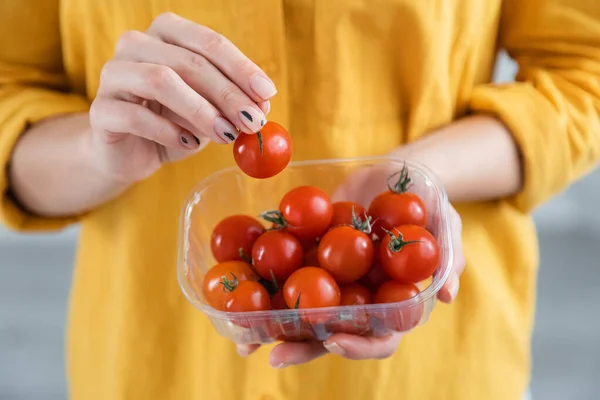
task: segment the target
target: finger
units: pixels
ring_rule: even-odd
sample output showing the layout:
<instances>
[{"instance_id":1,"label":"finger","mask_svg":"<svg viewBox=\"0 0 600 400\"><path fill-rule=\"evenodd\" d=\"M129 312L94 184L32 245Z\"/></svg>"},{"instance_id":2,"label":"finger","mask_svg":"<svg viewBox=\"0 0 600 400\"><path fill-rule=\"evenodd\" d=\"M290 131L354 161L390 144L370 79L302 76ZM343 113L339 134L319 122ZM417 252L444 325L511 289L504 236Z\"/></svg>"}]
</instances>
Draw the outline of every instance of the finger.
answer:
<instances>
[{"instance_id":1,"label":"finger","mask_svg":"<svg viewBox=\"0 0 600 400\"><path fill-rule=\"evenodd\" d=\"M108 100L97 98L90 109L90 123L94 131L129 134L141 137L171 148L186 150L196 150L200 145L200 141L192 134L173 122L138 104L112 99Z\"/></svg>"},{"instance_id":2,"label":"finger","mask_svg":"<svg viewBox=\"0 0 600 400\"><path fill-rule=\"evenodd\" d=\"M332 336L323 344L326 349L332 353L339 355L352 360L383 359L390 357L396 350L403 334L395 333L388 336L379 338L371 337L364 337L345 334L336 334Z\"/></svg>"},{"instance_id":3,"label":"finger","mask_svg":"<svg viewBox=\"0 0 600 400\"><path fill-rule=\"evenodd\" d=\"M164 41L187 49L206 58L256 102L266 101L273 97L278 91L270 78L232 43L222 35L206 27L200 25L171 13L165 13L156 18L147 32L159 38Z\"/></svg>"},{"instance_id":4,"label":"finger","mask_svg":"<svg viewBox=\"0 0 600 400\"><path fill-rule=\"evenodd\" d=\"M235 140L236 129L230 122L223 118L215 107L191 88L169 67L162 65L113 60L105 64L101 76L102 95L120 98L121 93L128 94L147 100L154 100L171 110L186 120L200 132L204 135L219 143L228 143Z\"/></svg>"},{"instance_id":5,"label":"finger","mask_svg":"<svg viewBox=\"0 0 600 400\"><path fill-rule=\"evenodd\" d=\"M270 101L265 101L267 102L262 102L258 103L258 105L261 110L265 115L265 116L269 114L271 108Z\"/></svg>"},{"instance_id":6,"label":"finger","mask_svg":"<svg viewBox=\"0 0 600 400\"><path fill-rule=\"evenodd\" d=\"M242 357L246 357L250 355L256 351L260 346L261 345L256 344L250 344L248 345L237 345L236 347L238 354Z\"/></svg>"},{"instance_id":7,"label":"finger","mask_svg":"<svg viewBox=\"0 0 600 400\"><path fill-rule=\"evenodd\" d=\"M457 296L460 286L460 282L459 278L456 273L452 272L446 283L442 287L438 293L438 299L443 302L449 304L453 302Z\"/></svg>"},{"instance_id":8,"label":"finger","mask_svg":"<svg viewBox=\"0 0 600 400\"><path fill-rule=\"evenodd\" d=\"M450 206L450 221L452 237L453 259L452 272L447 281L443 286L438 294L438 299L443 302L448 303L453 302L458 294L460 286L460 277L464 270L466 263L463 250L462 237L462 221L460 216L452 206Z\"/></svg>"},{"instance_id":9,"label":"finger","mask_svg":"<svg viewBox=\"0 0 600 400\"><path fill-rule=\"evenodd\" d=\"M306 363L327 353L327 351L323 346L322 342L314 341L310 341L308 342L285 342L280 344L273 348L270 355L270 365L276 368L283 368L292 365Z\"/></svg>"},{"instance_id":10,"label":"finger","mask_svg":"<svg viewBox=\"0 0 600 400\"><path fill-rule=\"evenodd\" d=\"M188 85L222 112L226 118L244 132L251 133L259 131L266 121L266 117L264 113L250 97L204 57L183 48L163 42L153 36L137 31L130 31L122 35L116 47L115 59L168 66L178 74Z\"/></svg>"}]
</instances>

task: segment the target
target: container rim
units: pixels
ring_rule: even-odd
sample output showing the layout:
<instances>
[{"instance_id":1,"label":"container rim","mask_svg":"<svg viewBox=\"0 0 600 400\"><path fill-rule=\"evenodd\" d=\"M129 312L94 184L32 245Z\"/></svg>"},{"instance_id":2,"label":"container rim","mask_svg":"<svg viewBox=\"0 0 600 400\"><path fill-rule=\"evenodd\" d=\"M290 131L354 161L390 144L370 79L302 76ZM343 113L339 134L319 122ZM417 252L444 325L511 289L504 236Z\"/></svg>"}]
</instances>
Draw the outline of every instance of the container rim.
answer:
<instances>
[{"instance_id":1,"label":"container rim","mask_svg":"<svg viewBox=\"0 0 600 400\"><path fill-rule=\"evenodd\" d=\"M446 255L440 262L447 261L439 266L430 284L415 296L409 299L394 303L385 303L345 306L343 311L349 314L359 311L378 312L384 312L413 307L425 302L435 296L448 279L453 268L453 261L452 234L449 219L449 203L446 191L433 171L420 162L391 155L356 157L291 161L287 167L298 167L318 165L355 163L364 163L381 164L385 162L391 162L406 165L422 174L436 194L438 200L437 205L441 225L439 235L446 243ZM250 313L236 313L217 310L196 298L187 279L186 246L188 235L186 228L186 218L194 205L198 200L197 193L222 176L238 171L238 166L231 166L212 173L203 179L191 189L190 194L186 197L180 217L179 226L177 276L179 286L185 297L193 306L211 318L216 318L224 320L232 320L237 318L254 319L285 319L294 318L300 314L309 313L313 315L327 314L339 312L340 306L318 308L254 311Z\"/></svg>"}]
</instances>

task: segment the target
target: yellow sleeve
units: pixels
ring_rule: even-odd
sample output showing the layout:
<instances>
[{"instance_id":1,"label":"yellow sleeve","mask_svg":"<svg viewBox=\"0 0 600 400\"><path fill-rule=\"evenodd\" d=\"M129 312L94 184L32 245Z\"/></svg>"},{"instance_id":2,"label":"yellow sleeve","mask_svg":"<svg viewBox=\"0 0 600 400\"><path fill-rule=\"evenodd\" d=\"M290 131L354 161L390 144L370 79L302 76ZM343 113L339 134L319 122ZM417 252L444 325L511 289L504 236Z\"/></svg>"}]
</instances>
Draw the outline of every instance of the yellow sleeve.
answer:
<instances>
[{"instance_id":1,"label":"yellow sleeve","mask_svg":"<svg viewBox=\"0 0 600 400\"><path fill-rule=\"evenodd\" d=\"M23 230L47 230L58 229L73 222L76 218L54 219L39 218L27 214L14 202L10 193L6 173L13 147L21 134L29 125L48 117L67 113L87 111L90 106L83 96L69 93L67 80L63 70L61 58L61 45L58 18L58 0L33 0L29 1L0 1L0 166L3 170L0 174L0 222L12 229Z\"/></svg>"},{"instance_id":2,"label":"yellow sleeve","mask_svg":"<svg viewBox=\"0 0 600 400\"><path fill-rule=\"evenodd\" d=\"M482 85L475 88L470 101L470 109L476 112L492 113L502 120L512 133L522 152L524 171L524 189L512 199L518 208L527 212L563 189L569 184L592 169L600 157L600 0L504 0L499 36L500 44L518 64L519 70L515 83L499 85Z\"/></svg>"}]
</instances>

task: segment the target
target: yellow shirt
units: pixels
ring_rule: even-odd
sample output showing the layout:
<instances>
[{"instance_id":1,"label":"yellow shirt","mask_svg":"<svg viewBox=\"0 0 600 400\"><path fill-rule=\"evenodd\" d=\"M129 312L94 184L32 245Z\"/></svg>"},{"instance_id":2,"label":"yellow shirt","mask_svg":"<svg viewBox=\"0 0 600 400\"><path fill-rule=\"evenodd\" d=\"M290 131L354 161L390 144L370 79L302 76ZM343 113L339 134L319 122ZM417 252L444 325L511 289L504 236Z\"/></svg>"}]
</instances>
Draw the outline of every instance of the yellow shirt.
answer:
<instances>
[{"instance_id":1,"label":"yellow shirt","mask_svg":"<svg viewBox=\"0 0 600 400\"><path fill-rule=\"evenodd\" d=\"M526 212L587 171L600 154L600 2L593 0L474 0L452 1L378 0L40 0L0 3L0 161L7 164L14 143L27 124L56 114L86 110L97 89L101 67L110 58L119 36L127 29L145 30L156 15L169 10L221 32L267 72L281 90L272 103L270 118L288 127L294 137L295 159L384 154L470 112L490 112L500 117L511 129L523 153L526 185L521 194L510 199L457 206L464 220L464 240L467 263L458 300L452 306L438 305L428 323L406 336L396 354L388 360L353 362L329 355L306 365L276 371L268 366L269 345L246 360L237 356L233 344L219 337L209 322L182 297L175 275L179 209L192 186L208 174L232 164L231 146L211 145L198 156L167 166L120 197L81 217L51 221L23 214L7 195L6 175L0 176L1 218L11 228L25 230L56 229L76 221L82 225L70 306L68 349L69 394L76 400L162 399L257 400L519 399L528 385L537 257L535 228ZM498 46L507 49L520 65L519 82L498 86L489 84Z\"/></svg>"}]
</instances>

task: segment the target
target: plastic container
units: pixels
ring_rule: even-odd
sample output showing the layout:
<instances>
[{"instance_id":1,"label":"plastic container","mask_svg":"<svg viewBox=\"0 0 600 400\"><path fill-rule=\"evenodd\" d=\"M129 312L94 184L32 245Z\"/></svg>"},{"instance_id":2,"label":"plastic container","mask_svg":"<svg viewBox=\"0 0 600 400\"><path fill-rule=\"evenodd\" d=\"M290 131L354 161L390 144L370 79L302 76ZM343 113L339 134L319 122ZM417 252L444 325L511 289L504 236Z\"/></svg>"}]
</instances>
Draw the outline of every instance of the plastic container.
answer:
<instances>
[{"instance_id":1,"label":"plastic container","mask_svg":"<svg viewBox=\"0 0 600 400\"><path fill-rule=\"evenodd\" d=\"M273 178L258 180L246 176L236 167L223 170L208 177L199 183L184 206L181 217L178 272L179 283L184 294L193 305L209 317L219 334L239 344L268 343L279 340L327 339L332 334L342 332L362 335L383 336L393 331L406 331L426 322L436 303L436 294L449 276L452 265L451 233L449 223L449 208L446 192L429 170L420 164L391 157L373 157L369 158L339 159L293 162L281 173ZM278 310L243 313L232 313L215 310L204 301L201 288L204 275L215 263L210 250L211 229L222 219L233 214L245 214L256 216L265 210L276 209L282 196L293 187L301 185L314 185L326 191L333 200L352 200L367 206L375 195L387 189L386 184L389 175L400 170L405 164L413 184L409 190L419 195L429 210L428 228L437 239L441 250L440 264L432 278L420 284L421 293L408 300L395 303L293 310Z\"/></svg>"}]
</instances>

